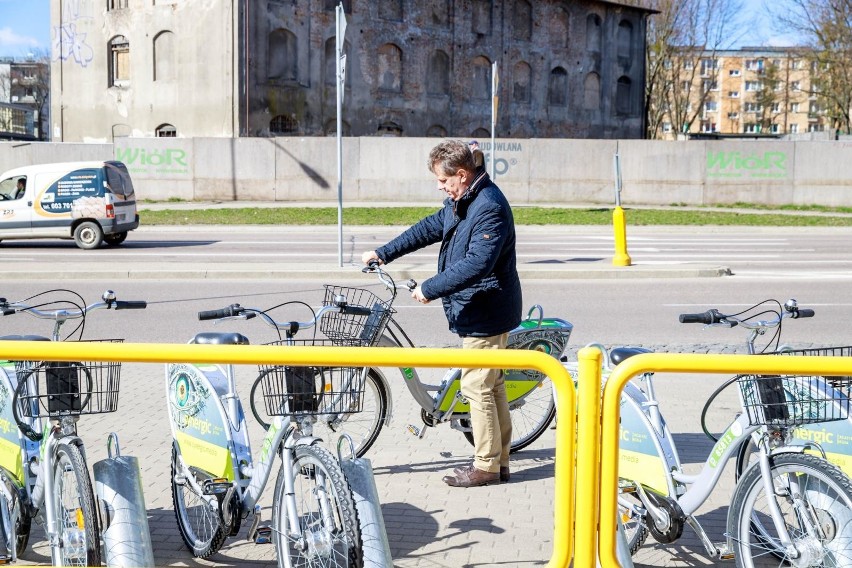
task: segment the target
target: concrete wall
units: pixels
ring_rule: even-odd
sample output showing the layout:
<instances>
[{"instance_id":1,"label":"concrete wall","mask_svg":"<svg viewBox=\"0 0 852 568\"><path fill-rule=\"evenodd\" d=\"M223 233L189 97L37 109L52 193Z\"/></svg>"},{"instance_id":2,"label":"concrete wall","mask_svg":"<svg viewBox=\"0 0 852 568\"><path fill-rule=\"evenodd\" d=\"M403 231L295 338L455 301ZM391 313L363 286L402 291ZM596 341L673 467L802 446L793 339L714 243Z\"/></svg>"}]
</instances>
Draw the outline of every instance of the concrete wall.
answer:
<instances>
[{"instance_id":1,"label":"concrete wall","mask_svg":"<svg viewBox=\"0 0 852 568\"><path fill-rule=\"evenodd\" d=\"M669 204L710 205L743 202L770 204L815 204L833 206L852 206L852 177L847 166L852 160L852 141L685 141L497 139L494 165L498 184L515 204L614 204L614 154L619 153L623 183L622 204ZM0 143L0 172L23 165L79 160L118 159L125 162L133 175L139 199L298 201L337 203L337 153L335 137L287 138L124 138L110 144ZM425 163L436 138L343 138L343 189L346 202L438 202L441 198ZM480 140L490 170L491 142Z\"/></svg>"}]
</instances>

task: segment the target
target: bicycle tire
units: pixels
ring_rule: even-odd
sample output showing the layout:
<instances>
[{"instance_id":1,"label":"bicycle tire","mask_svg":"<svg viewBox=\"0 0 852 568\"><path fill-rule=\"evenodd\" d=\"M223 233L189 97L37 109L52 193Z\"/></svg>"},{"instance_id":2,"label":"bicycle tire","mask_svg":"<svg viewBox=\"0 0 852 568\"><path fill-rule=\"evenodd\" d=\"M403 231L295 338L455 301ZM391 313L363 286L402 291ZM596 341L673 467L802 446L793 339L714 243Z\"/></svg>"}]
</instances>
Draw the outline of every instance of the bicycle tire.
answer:
<instances>
[{"instance_id":1,"label":"bicycle tire","mask_svg":"<svg viewBox=\"0 0 852 568\"><path fill-rule=\"evenodd\" d=\"M185 474L178 471L178 448L173 442L171 466L171 481L173 506L178 526L184 542L196 558L206 558L219 551L226 539L227 534L220 520L218 509L205 501L201 495L197 493L188 482L177 483L178 474Z\"/></svg>"},{"instance_id":2,"label":"bicycle tire","mask_svg":"<svg viewBox=\"0 0 852 568\"><path fill-rule=\"evenodd\" d=\"M14 500L14 507L17 518L13 528L11 520L13 513L8 500L4 496L0 496L0 535L3 539L2 550L10 559L13 551L12 544L14 541L14 548L15 556L18 557L26 550L30 534L31 526L31 518L21 506L21 501L19 498Z\"/></svg>"},{"instance_id":3,"label":"bicycle tire","mask_svg":"<svg viewBox=\"0 0 852 568\"><path fill-rule=\"evenodd\" d=\"M541 435L545 433L555 417L556 410L551 381L548 377L544 377L540 385L521 399L510 402L510 415L512 423L512 438L510 448L510 453L514 453L527 447L536 441ZM464 431L463 434L470 444L474 445L473 431Z\"/></svg>"},{"instance_id":4,"label":"bicycle tire","mask_svg":"<svg viewBox=\"0 0 852 568\"><path fill-rule=\"evenodd\" d=\"M285 491L286 483L284 468L280 469L274 490L272 520L278 564L287 568L324 567L359 568L363 566L363 560L359 522L351 489L338 463L329 451L315 443L310 446L298 446L294 447L293 480L296 508L293 514L299 519L300 527L299 534L293 537L288 526L288 514ZM332 511L335 527L326 526L321 510Z\"/></svg>"},{"instance_id":5,"label":"bicycle tire","mask_svg":"<svg viewBox=\"0 0 852 568\"><path fill-rule=\"evenodd\" d=\"M61 566L101 566L100 534L91 482L85 460L79 448L72 444L58 444L54 466L54 495L57 520L60 532L59 538Z\"/></svg>"},{"instance_id":6,"label":"bicycle tire","mask_svg":"<svg viewBox=\"0 0 852 568\"><path fill-rule=\"evenodd\" d=\"M618 510L618 522L620 522L626 539L629 552L631 556L635 555L644 544L649 534L649 531L644 518L636 513L634 509L619 505ZM624 498L636 501L639 507L643 506L636 495L631 494L623 496Z\"/></svg>"},{"instance_id":7,"label":"bicycle tire","mask_svg":"<svg viewBox=\"0 0 852 568\"><path fill-rule=\"evenodd\" d=\"M777 538L769 513L763 509L766 498L759 465L749 468L742 477L736 488L728 515L727 528L735 548L736 564L738 568L755 568L754 559L771 554L797 565L843 566L852 565L852 482L839 468L816 456L796 453L782 453L770 457L770 470L773 481L773 492L786 524L794 545L801 551L800 557L793 562ZM801 511L813 512L814 525L819 526L825 539L808 536Z\"/></svg>"}]
</instances>

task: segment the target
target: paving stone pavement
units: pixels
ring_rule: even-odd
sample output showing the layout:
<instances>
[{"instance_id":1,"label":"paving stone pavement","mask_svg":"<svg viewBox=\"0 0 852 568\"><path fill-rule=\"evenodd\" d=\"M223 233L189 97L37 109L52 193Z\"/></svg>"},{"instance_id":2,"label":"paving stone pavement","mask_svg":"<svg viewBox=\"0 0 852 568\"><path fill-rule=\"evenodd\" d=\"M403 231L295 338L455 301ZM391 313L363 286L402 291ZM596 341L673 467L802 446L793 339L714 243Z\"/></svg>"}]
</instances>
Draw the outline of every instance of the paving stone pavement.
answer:
<instances>
[{"instance_id":1,"label":"paving stone pavement","mask_svg":"<svg viewBox=\"0 0 852 568\"><path fill-rule=\"evenodd\" d=\"M471 460L472 450L462 435L446 426L429 429L423 439L418 439L405 428L410 423L420 425L419 410L400 381L392 383L394 414L391 426L385 428L368 456L372 463L395 568L448 568L529 567L546 565L553 549L554 457L555 430L551 429L527 449L513 455L511 484L468 489L449 488L440 480L444 473ZM173 512L169 480L170 436L165 404L163 366L151 364L124 364L119 409L116 413L82 417L79 425L86 444L89 464L105 458L107 433L117 431L122 454L139 458L156 566L277 566L273 545L257 545L245 541L245 526L237 537L230 538L220 552L204 560L194 559L182 543ZM701 404L725 377L660 375L657 383L663 409L688 470L703 460L712 444L702 433L698 422ZM692 531L686 527L682 540L672 545L656 545L651 538L634 559L637 567L668 566L715 566ZM733 474L725 474L718 489L697 515L715 541L722 540L728 500L733 486ZM30 546L19 562L23 564L49 564L49 551L39 528L34 527ZM247 408L253 368L241 367L238 374L241 398ZM718 352L719 346L656 346L660 351ZM736 399L721 397L719 428L736 407ZM248 412L251 438L256 452L263 434ZM266 521L271 515L272 478L261 502Z\"/></svg>"}]
</instances>

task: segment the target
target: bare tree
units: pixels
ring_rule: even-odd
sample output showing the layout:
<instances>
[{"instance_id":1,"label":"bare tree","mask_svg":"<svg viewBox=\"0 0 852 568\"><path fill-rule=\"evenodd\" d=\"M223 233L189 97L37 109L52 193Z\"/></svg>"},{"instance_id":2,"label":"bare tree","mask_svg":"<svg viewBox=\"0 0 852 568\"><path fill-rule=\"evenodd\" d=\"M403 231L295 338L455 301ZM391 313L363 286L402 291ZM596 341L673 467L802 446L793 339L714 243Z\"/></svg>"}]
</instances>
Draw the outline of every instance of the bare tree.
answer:
<instances>
[{"instance_id":1,"label":"bare tree","mask_svg":"<svg viewBox=\"0 0 852 568\"><path fill-rule=\"evenodd\" d=\"M647 73L646 90L647 138L660 138L662 124L667 118L678 132L688 132L698 118L718 82L717 52L730 47L738 38L735 32L741 10L741 0L657 0L656 9L660 12L651 16L648 26Z\"/></svg>"},{"instance_id":2,"label":"bare tree","mask_svg":"<svg viewBox=\"0 0 852 568\"><path fill-rule=\"evenodd\" d=\"M792 32L800 37L803 46L798 51L799 56L810 63L811 79L808 95L817 99L816 108L824 110L831 122L831 126L852 134L852 46L852 0L778 0L772 4L767 4L778 30L788 33Z\"/></svg>"}]
</instances>

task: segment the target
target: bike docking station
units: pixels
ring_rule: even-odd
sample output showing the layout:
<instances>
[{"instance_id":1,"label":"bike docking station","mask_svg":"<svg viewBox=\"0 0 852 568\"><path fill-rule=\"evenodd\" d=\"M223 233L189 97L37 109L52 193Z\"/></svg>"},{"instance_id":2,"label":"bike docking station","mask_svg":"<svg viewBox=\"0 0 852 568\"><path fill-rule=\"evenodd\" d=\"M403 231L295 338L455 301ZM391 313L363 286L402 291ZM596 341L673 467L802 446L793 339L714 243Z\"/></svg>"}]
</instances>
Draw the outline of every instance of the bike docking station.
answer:
<instances>
[{"instance_id":1,"label":"bike docking station","mask_svg":"<svg viewBox=\"0 0 852 568\"><path fill-rule=\"evenodd\" d=\"M102 528L102 541L105 564L111 567L142 568L155 566L138 458L120 455L116 433L110 433L107 444L108 458L94 463L92 467L97 501L99 505Z\"/></svg>"}]
</instances>

